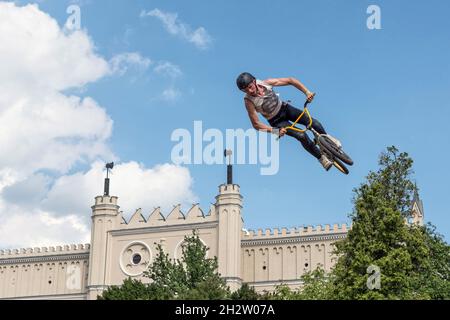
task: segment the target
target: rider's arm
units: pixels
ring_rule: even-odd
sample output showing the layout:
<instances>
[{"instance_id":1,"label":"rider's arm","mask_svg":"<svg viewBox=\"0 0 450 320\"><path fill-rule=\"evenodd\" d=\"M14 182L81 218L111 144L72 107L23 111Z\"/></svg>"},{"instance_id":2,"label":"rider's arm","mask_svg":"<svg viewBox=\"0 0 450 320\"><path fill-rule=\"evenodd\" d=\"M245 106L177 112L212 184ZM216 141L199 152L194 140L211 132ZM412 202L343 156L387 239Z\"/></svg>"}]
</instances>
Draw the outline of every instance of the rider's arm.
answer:
<instances>
[{"instance_id":1,"label":"rider's arm","mask_svg":"<svg viewBox=\"0 0 450 320\"><path fill-rule=\"evenodd\" d=\"M251 122L253 127L257 130L259 131L272 132L272 127L266 125L260 121L254 105L250 100L244 99L246 108Z\"/></svg>"},{"instance_id":2,"label":"rider's arm","mask_svg":"<svg viewBox=\"0 0 450 320\"><path fill-rule=\"evenodd\" d=\"M305 85L301 83L298 79L291 77L287 78L272 78L262 81L272 86L282 86L291 85L295 87L299 90L303 92L308 97L311 93L306 87Z\"/></svg>"}]
</instances>

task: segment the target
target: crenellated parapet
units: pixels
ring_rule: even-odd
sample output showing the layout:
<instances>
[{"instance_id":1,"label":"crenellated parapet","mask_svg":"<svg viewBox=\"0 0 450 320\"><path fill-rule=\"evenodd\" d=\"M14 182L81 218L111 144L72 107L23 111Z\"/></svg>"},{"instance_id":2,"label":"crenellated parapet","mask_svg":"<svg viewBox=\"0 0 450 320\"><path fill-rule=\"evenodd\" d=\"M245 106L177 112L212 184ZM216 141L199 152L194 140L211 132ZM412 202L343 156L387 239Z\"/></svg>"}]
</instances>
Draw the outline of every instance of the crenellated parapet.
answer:
<instances>
[{"instance_id":1,"label":"crenellated parapet","mask_svg":"<svg viewBox=\"0 0 450 320\"><path fill-rule=\"evenodd\" d=\"M241 194L240 193L240 186L236 184L233 184L229 185L220 185L219 188L219 194L215 197L216 199L216 206L220 206L223 205L227 206L230 205L234 206L235 205L239 208L241 209L243 204L242 203L243 198Z\"/></svg>"},{"instance_id":2,"label":"crenellated parapet","mask_svg":"<svg viewBox=\"0 0 450 320\"><path fill-rule=\"evenodd\" d=\"M219 186L219 194L226 194L233 193L231 194L240 193L240 186L236 184L230 184L232 185L225 184L223 184Z\"/></svg>"},{"instance_id":3,"label":"crenellated parapet","mask_svg":"<svg viewBox=\"0 0 450 320\"><path fill-rule=\"evenodd\" d=\"M117 205L118 197L116 196L99 196L95 197L95 205Z\"/></svg>"},{"instance_id":4,"label":"crenellated parapet","mask_svg":"<svg viewBox=\"0 0 450 320\"><path fill-rule=\"evenodd\" d=\"M57 246L45 247L25 248L17 249L8 249L0 250L0 259L6 259L22 257L42 256L53 255L62 255L73 254L88 253L90 249L90 244L72 244L70 245Z\"/></svg>"},{"instance_id":5,"label":"crenellated parapet","mask_svg":"<svg viewBox=\"0 0 450 320\"><path fill-rule=\"evenodd\" d=\"M174 206L172 210L167 215L162 212L160 207L154 208L154 210L148 214L144 213L141 208L137 209L128 221L125 218L122 211L118 211L119 207L117 204L117 197L113 196L99 196L95 198L95 205L92 207L97 215L101 214L103 210L109 210L108 213L112 214L116 210L116 216L120 228L158 226L162 226L176 224L183 224L209 222L218 220L218 206L226 204L236 204L242 208L242 198L239 185L233 184L231 185L223 185L219 186L219 194L216 198L216 204L211 204L207 214L200 208L199 204L194 204L187 212L183 212L180 204Z\"/></svg>"},{"instance_id":6,"label":"crenellated parapet","mask_svg":"<svg viewBox=\"0 0 450 320\"><path fill-rule=\"evenodd\" d=\"M142 209L138 209L127 222L122 213L120 213L121 225L122 228L128 228L132 227L134 228L154 226L161 226L177 224L184 224L208 222L217 220L216 207L215 205L211 205L207 214L200 208L199 204L194 204L186 213L181 210L181 204L175 206L167 215L164 215L159 207L155 208L147 217L143 214Z\"/></svg>"},{"instance_id":7,"label":"crenellated parapet","mask_svg":"<svg viewBox=\"0 0 450 320\"><path fill-rule=\"evenodd\" d=\"M242 240L265 239L285 237L297 237L308 236L325 235L347 233L351 226L349 226L345 223L342 224L337 224L331 225L327 224L323 226L322 225L312 226L297 227L287 228L281 228L249 230L242 231Z\"/></svg>"}]
</instances>

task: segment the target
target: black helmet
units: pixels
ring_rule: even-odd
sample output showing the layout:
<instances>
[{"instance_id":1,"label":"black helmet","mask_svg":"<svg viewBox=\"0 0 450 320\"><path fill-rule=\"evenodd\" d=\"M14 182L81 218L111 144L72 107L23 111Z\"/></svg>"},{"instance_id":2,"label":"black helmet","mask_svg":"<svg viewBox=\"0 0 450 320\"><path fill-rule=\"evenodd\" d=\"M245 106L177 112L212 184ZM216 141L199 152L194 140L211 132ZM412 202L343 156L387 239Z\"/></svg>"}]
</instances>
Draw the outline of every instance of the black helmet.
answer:
<instances>
[{"instance_id":1,"label":"black helmet","mask_svg":"<svg viewBox=\"0 0 450 320\"><path fill-rule=\"evenodd\" d=\"M237 85L237 87L241 90L243 90L248 87L248 85L252 83L256 78L251 74L247 72L245 72L240 74L236 81Z\"/></svg>"}]
</instances>

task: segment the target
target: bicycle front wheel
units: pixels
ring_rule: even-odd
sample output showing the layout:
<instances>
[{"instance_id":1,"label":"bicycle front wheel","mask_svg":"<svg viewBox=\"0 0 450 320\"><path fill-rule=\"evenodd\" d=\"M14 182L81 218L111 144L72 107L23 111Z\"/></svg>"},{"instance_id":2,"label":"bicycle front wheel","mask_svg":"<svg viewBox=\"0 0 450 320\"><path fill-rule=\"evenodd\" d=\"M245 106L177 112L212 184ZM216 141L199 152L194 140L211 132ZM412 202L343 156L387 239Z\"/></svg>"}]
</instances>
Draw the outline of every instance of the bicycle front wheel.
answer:
<instances>
[{"instance_id":1,"label":"bicycle front wheel","mask_svg":"<svg viewBox=\"0 0 450 320\"><path fill-rule=\"evenodd\" d=\"M349 165L353 165L353 161L350 157L349 155L348 155L332 141L329 137L325 135L321 135L320 137L319 135L319 144L329 152L335 157L347 164Z\"/></svg>"}]
</instances>

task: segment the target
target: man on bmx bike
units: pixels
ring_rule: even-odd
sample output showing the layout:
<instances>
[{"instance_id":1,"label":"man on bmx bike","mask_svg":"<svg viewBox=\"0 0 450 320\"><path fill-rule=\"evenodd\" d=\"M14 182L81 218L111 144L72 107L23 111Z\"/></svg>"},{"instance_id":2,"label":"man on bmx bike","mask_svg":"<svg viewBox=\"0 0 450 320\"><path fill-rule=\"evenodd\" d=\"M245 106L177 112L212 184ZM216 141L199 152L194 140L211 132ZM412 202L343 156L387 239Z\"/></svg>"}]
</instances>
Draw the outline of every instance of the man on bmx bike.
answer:
<instances>
[{"instance_id":1,"label":"man on bmx bike","mask_svg":"<svg viewBox=\"0 0 450 320\"><path fill-rule=\"evenodd\" d=\"M237 79L237 85L239 89L245 93L244 101L251 123L256 130L278 134L280 137L286 134L295 138L300 141L304 148L319 161L324 168L328 171L331 167L333 163L326 154L321 152L316 144L309 137L306 133L289 129L291 122L297 122L306 126L310 125L320 135L328 135L322 125L317 119L304 117L298 118L304 112L287 102L281 101L278 95L273 91L273 87L291 85L305 94L308 102L312 102L316 94L310 91L298 80L292 77L286 78L273 78L262 81L257 79L249 73L243 72ZM257 113L261 114L269 121L270 127L260 121ZM333 137L329 136L338 147L341 146L340 142Z\"/></svg>"}]
</instances>

